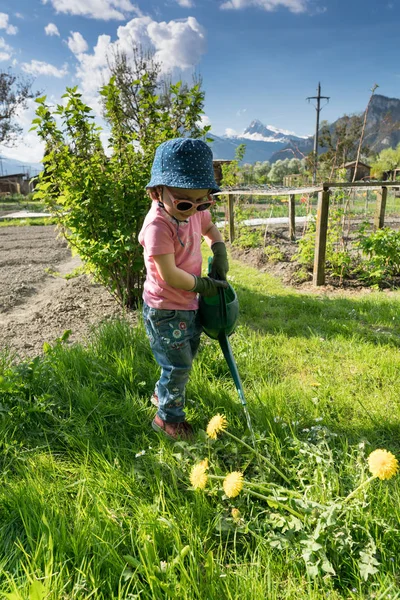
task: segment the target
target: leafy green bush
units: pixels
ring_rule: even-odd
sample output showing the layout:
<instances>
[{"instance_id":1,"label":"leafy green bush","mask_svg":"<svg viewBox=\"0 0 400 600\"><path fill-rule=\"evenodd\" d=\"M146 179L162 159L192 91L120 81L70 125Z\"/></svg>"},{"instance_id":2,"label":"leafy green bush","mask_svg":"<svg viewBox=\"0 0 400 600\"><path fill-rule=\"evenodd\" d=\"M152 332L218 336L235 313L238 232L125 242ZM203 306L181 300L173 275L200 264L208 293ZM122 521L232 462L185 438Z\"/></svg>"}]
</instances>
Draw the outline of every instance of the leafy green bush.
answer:
<instances>
[{"instance_id":1,"label":"leafy green bush","mask_svg":"<svg viewBox=\"0 0 400 600\"><path fill-rule=\"evenodd\" d=\"M342 278L348 276L351 272L353 264L350 253L341 243L343 209L336 208L330 212L329 217L326 245L326 264L327 270L333 276ZM311 221L305 234L299 241L298 246L298 250L293 257L304 269L309 269L313 268L315 249L316 225L316 221Z\"/></svg>"},{"instance_id":2,"label":"leafy green bush","mask_svg":"<svg viewBox=\"0 0 400 600\"><path fill-rule=\"evenodd\" d=\"M245 249L252 248L258 248L262 245L263 241L263 236L261 231L256 229L252 229L245 226L240 227L240 228L237 236L232 245Z\"/></svg>"},{"instance_id":3,"label":"leafy green bush","mask_svg":"<svg viewBox=\"0 0 400 600\"><path fill-rule=\"evenodd\" d=\"M360 266L360 277L370 283L379 285L389 278L400 275L400 231L396 231L387 227L383 228L371 233L366 234L366 230L369 224L364 224L360 229L360 235L357 244L367 258Z\"/></svg>"},{"instance_id":4,"label":"leafy green bush","mask_svg":"<svg viewBox=\"0 0 400 600\"><path fill-rule=\"evenodd\" d=\"M108 288L121 304L130 308L136 307L141 298L144 279L144 262L138 235L149 207L149 201L145 189L149 179L155 148L165 140L189 134L193 137L203 137L210 127L202 128L198 125L204 98L199 83L190 88L170 84L163 98L157 96L157 82L142 68L137 80L130 83L135 92L135 129L125 114L125 99L114 77L100 91L103 100L104 116L111 128L109 140L110 157L106 155L100 139L101 128L95 125L91 109L83 103L77 88L66 88L65 103L52 110L46 104L46 96L36 99L39 106L33 124L39 136L45 143L44 171L40 174L35 197L41 199L57 220L57 224L70 246L74 247L96 280Z\"/></svg>"},{"instance_id":5,"label":"leafy green bush","mask_svg":"<svg viewBox=\"0 0 400 600\"><path fill-rule=\"evenodd\" d=\"M273 245L268 245L264 248L264 252L270 262L275 263L280 262L284 260L284 255L282 251L277 247Z\"/></svg>"}]
</instances>

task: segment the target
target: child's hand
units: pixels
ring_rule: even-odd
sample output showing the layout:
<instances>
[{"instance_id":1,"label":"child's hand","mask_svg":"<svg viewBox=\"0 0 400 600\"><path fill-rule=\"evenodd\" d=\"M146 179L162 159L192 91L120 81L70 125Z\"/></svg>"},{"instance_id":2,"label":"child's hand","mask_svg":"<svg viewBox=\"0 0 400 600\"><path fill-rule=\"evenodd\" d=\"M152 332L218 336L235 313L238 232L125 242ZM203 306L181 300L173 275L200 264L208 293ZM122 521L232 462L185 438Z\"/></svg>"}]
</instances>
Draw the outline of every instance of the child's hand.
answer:
<instances>
[{"instance_id":1,"label":"child's hand","mask_svg":"<svg viewBox=\"0 0 400 600\"><path fill-rule=\"evenodd\" d=\"M214 255L211 266L210 275L212 278L220 280L226 280L226 275L229 269L226 247L224 242L214 242L211 247L211 249Z\"/></svg>"},{"instance_id":2,"label":"child's hand","mask_svg":"<svg viewBox=\"0 0 400 600\"><path fill-rule=\"evenodd\" d=\"M200 277L194 276L195 280L195 286L190 291L196 292L203 296L207 297L211 297L217 295L219 288L227 288L229 284L225 281L221 281L214 279L210 277Z\"/></svg>"}]
</instances>

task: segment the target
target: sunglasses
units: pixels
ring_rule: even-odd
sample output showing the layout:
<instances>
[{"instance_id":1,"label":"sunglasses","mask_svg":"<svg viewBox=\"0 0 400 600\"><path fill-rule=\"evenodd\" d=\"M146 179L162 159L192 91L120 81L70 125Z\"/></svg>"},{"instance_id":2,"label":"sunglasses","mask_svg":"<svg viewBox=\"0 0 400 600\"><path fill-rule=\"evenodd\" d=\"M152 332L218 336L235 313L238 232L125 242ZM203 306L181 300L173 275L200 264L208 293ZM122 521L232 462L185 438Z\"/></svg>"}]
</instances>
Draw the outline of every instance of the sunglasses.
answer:
<instances>
[{"instance_id":1,"label":"sunglasses","mask_svg":"<svg viewBox=\"0 0 400 600\"><path fill-rule=\"evenodd\" d=\"M193 201L186 199L176 199L172 194L169 189L165 185L165 188L170 199L173 203L177 210L183 212L188 211L195 207L197 211L203 211L207 209L212 205L215 204L215 200L213 200L209 194L202 200L197 201Z\"/></svg>"}]
</instances>

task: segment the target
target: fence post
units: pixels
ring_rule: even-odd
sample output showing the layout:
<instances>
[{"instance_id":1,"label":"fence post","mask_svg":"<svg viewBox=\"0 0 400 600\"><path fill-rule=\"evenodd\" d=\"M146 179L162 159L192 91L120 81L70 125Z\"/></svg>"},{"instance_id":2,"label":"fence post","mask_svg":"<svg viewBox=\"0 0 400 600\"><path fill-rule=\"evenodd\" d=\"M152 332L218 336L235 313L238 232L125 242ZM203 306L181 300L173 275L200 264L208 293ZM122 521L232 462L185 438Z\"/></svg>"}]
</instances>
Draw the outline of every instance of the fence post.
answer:
<instances>
[{"instance_id":1,"label":"fence post","mask_svg":"<svg viewBox=\"0 0 400 600\"><path fill-rule=\"evenodd\" d=\"M295 241L296 237L295 236L295 195L290 193L289 198L289 236L290 240Z\"/></svg>"},{"instance_id":2,"label":"fence post","mask_svg":"<svg viewBox=\"0 0 400 600\"><path fill-rule=\"evenodd\" d=\"M235 196L229 194L228 197L228 213L229 235L229 240L232 244L235 238L234 217L234 208Z\"/></svg>"},{"instance_id":3,"label":"fence post","mask_svg":"<svg viewBox=\"0 0 400 600\"><path fill-rule=\"evenodd\" d=\"M374 230L378 229L383 228L384 224L385 213L387 197L387 187L382 186L381 191L377 193L376 209L375 213L374 222Z\"/></svg>"},{"instance_id":4,"label":"fence post","mask_svg":"<svg viewBox=\"0 0 400 600\"><path fill-rule=\"evenodd\" d=\"M329 199L330 195L329 188L324 189L323 191L318 193L318 202L316 222L316 232L315 249L313 275L313 285L317 286L325 284L325 261L326 251L327 231L329 207Z\"/></svg>"}]
</instances>

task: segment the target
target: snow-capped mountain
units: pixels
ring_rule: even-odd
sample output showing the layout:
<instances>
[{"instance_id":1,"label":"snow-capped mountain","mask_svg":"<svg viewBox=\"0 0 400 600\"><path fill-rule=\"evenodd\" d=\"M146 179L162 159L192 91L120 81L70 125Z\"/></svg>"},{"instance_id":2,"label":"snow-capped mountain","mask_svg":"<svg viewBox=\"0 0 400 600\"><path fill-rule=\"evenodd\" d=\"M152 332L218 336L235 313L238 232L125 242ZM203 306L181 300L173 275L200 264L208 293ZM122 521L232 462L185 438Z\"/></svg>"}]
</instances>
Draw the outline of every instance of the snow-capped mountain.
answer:
<instances>
[{"instance_id":1,"label":"snow-capped mountain","mask_svg":"<svg viewBox=\"0 0 400 600\"><path fill-rule=\"evenodd\" d=\"M304 140L305 138L287 130L280 129L271 125L266 126L259 120L254 120L250 124L242 133L238 133L233 130L228 129L224 136L217 136L211 133L211 137L215 140L211 144L212 151L215 159L234 159L236 147L242 144L246 144L246 151L244 162L253 163L259 161L264 161L269 160L274 153L281 151L292 142L296 143ZM289 159L293 157L288 154Z\"/></svg>"},{"instance_id":2,"label":"snow-capped mountain","mask_svg":"<svg viewBox=\"0 0 400 600\"><path fill-rule=\"evenodd\" d=\"M291 140L296 140L305 139L307 136L298 136L293 132L287 130L276 128L275 126L269 125L265 126L262 122L257 119L251 122L250 124L239 137L255 141L274 142L280 142L287 143Z\"/></svg>"}]
</instances>

